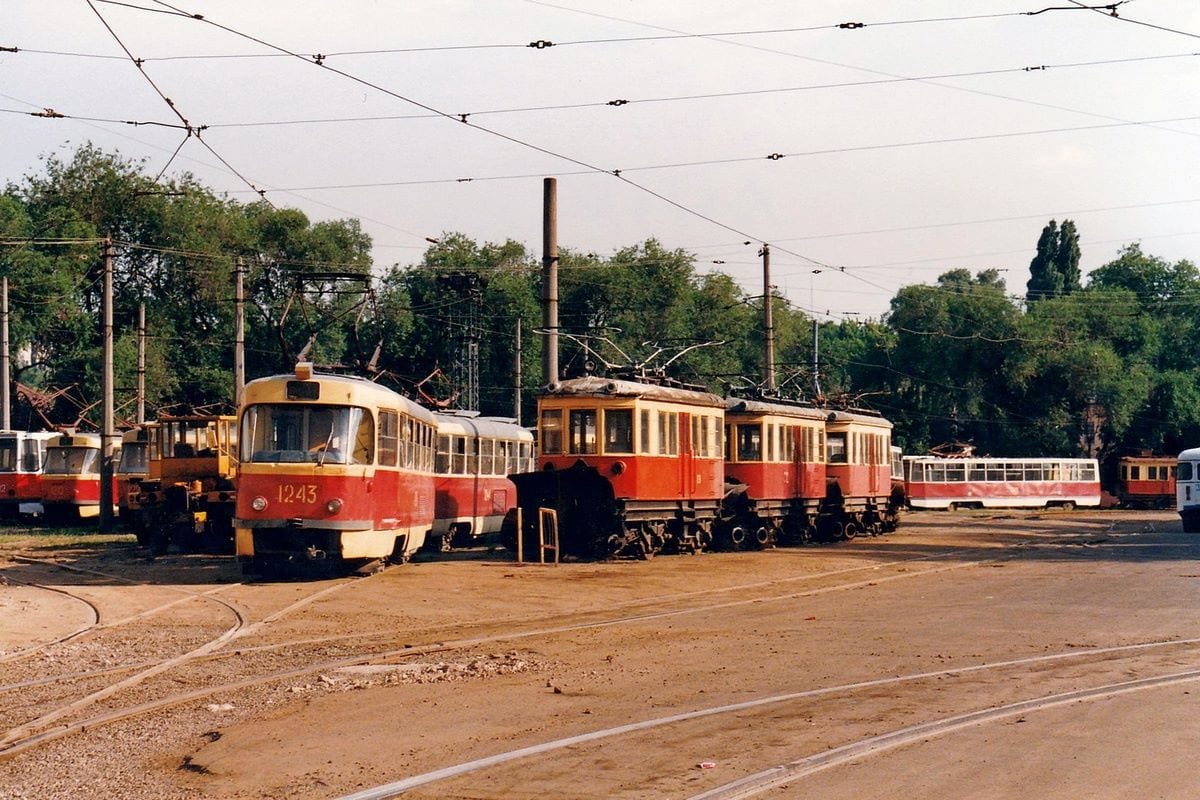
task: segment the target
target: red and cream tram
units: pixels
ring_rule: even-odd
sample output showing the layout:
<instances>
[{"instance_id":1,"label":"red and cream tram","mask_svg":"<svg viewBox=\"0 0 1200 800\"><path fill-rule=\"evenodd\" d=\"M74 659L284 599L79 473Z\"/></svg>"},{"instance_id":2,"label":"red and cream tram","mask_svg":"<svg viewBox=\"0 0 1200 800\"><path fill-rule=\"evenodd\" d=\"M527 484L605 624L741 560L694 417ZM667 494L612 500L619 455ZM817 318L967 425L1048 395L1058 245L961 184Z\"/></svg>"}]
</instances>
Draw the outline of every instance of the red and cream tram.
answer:
<instances>
[{"instance_id":1,"label":"red and cream tram","mask_svg":"<svg viewBox=\"0 0 1200 800\"><path fill-rule=\"evenodd\" d=\"M8 518L42 513L43 486L42 479L46 458L46 449L48 441L57 435L53 432L0 431L0 516Z\"/></svg>"},{"instance_id":2,"label":"red and cream tram","mask_svg":"<svg viewBox=\"0 0 1200 800\"><path fill-rule=\"evenodd\" d=\"M76 434L56 434L47 441L47 453L43 478L43 505L47 521L58 523L98 517L100 513L101 436L94 434ZM117 494L115 474L113 484L114 513ZM113 456L118 445L113 443Z\"/></svg>"},{"instance_id":3,"label":"red and cream tram","mask_svg":"<svg viewBox=\"0 0 1200 800\"><path fill-rule=\"evenodd\" d=\"M826 424L826 492L822 520L828 529L822 531L823 535L835 538L852 538L859 533L877 534L896 529L899 509L892 488L891 445L892 423L883 417L863 411L836 411L831 413Z\"/></svg>"},{"instance_id":4,"label":"red and cream tram","mask_svg":"<svg viewBox=\"0 0 1200 800\"><path fill-rule=\"evenodd\" d=\"M1161 456L1127 456L1119 459L1118 466L1118 498L1122 506L1137 508L1169 508L1175 503L1177 458Z\"/></svg>"},{"instance_id":5,"label":"red and cream tram","mask_svg":"<svg viewBox=\"0 0 1200 800\"><path fill-rule=\"evenodd\" d=\"M673 383L586 376L547 386L538 397L538 426L541 470L511 477L517 486L525 541L537 541L538 508L556 509L563 554L597 557L627 554L647 559L660 551L695 551L709 546L725 492L723 466L724 399L708 392Z\"/></svg>"},{"instance_id":6,"label":"red and cream tram","mask_svg":"<svg viewBox=\"0 0 1200 800\"><path fill-rule=\"evenodd\" d=\"M393 391L361 378L313 374L311 365L301 363L294 374L269 377L247 383L239 413L240 468L235 521L236 550L246 572L273 573L317 568L326 572L340 565L364 568L387 560L404 561L421 547L434 519L434 487L433 468L436 421L432 413Z\"/></svg>"},{"instance_id":7,"label":"red and cream tram","mask_svg":"<svg viewBox=\"0 0 1200 800\"><path fill-rule=\"evenodd\" d=\"M445 551L485 535L499 533L506 516L516 505L516 490L508 475L536 471L533 434L511 419L478 416L476 412L434 412L437 423L437 440L435 462L435 518L427 543Z\"/></svg>"},{"instance_id":8,"label":"red and cream tram","mask_svg":"<svg viewBox=\"0 0 1200 800\"><path fill-rule=\"evenodd\" d=\"M820 511L826 495L825 424L831 412L813 407L772 401L731 398L726 408L725 423L725 472L727 481L735 481L745 488L733 490L727 500L727 507L736 515L731 524L718 529L718 544L737 547L746 542L761 547L773 542L796 543L809 541L817 536Z\"/></svg>"},{"instance_id":9,"label":"red and cream tram","mask_svg":"<svg viewBox=\"0 0 1200 800\"><path fill-rule=\"evenodd\" d=\"M1073 458L944 458L922 457L905 457L906 486L910 507L917 509L943 509L1019 507L1055 507L1069 509L1079 506L1098 507L1101 501L1098 464L1095 459Z\"/></svg>"}]
</instances>

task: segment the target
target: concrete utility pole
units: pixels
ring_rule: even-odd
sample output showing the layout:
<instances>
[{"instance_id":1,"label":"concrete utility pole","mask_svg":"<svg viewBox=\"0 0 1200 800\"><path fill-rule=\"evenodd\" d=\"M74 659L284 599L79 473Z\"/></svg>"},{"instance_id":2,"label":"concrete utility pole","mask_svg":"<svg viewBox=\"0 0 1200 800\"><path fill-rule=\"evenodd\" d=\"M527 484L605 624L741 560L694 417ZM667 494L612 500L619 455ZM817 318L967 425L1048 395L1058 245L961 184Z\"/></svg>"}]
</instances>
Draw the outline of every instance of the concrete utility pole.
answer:
<instances>
[{"instance_id":1,"label":"concrete utility pole","mask_svg":"<svg viewBox=\"0 0 1200 800\"><path fill-rule=\"evenodd\" d=\"M814 396L819 398L822 393L819 378L819 325L815 317L812 321L812 376Z\"/></svg>"},{"instance_id":2,"label":"concrete utility pole","mask_svg":"<svg viewBox=\"0 0 1200 800\"><path fill-rule=\"evenodd\" d=\"M764 243L761 252L763 263L763 316L765 344L764 349L764 362L763 389L768 392L774 392L776 388L775 369L775 349L772 298L770 275L770 252L769 245Z\"/></svg>"},{"instance_id":3,"label":"concrete utility pole","mask_svg":"<svg viewBox=\"0 0 1200 800\"><path fill-rule=\"evenodd\" d=\"M557 231L557 195L556 178L544 178L543 234L543 326L547 332L543 356L543 377L546 384L557 383L559 379L558 348L558 258Z\"/></svg>"},{"instance_id":4,"label":"concrete utility pole","mask_svg":"<svg viewBox=\"0 0 1200 800\"><path fill-rule=\"evenodd\" d=\"M145 423L145 392L146 362L146 331L145 302L139 303L138 319L137 359L136 410L136 423L140 426Z\"/></svg>"},{"instance_id":5,"label":"concrete utility pole","mask_svg":"<svg viewBox=\"0 0 1200 800\"><path fill-rule=\"evenodd\" d=\"M0 283L0 385L0 429L11 430L11 405L10 388L11 382L10 363L8 278L4 277Z\"/></svg>"},{"instance_id":6,"label":"concrete utility pole","mask_svg":"<svg viewBox=\"0 0 1200 800\"><path fill-rule=\"evenodd\" d=\"M111 236L105 236L103 270L102 327L103 331L102 354L102 424L101 441L99 517L100 531L106 533L114 530L113 505L113 488L112 483L114 468L112 448L115 440L114 417L113 323L113 261L114 249Z\"/></svg>"},{"instance_id":7,"label":"concrete utility pole","mask_svg":"<svg viewBox=\"0 0 1200 800\"><path fill-rule=\"evenodd\" d=\"M521 422L522 378L522 320L518 317L516 321L514 367L514 418L519 426Z\"/></svg>"},{"instance_id":8,"label":"concrete utility pole","mask_svg":"<svg viewBox=\"0 0 1200 800\"><path fill-rule=\"evenodd\" d=\"M245 383L245 346L244 313L245 300L244 285L245 264L243 258L239 256L236 260L235 271L235 321L234 364L234 401L235 407L240 407Z\"/></svg>"}]
</instances>

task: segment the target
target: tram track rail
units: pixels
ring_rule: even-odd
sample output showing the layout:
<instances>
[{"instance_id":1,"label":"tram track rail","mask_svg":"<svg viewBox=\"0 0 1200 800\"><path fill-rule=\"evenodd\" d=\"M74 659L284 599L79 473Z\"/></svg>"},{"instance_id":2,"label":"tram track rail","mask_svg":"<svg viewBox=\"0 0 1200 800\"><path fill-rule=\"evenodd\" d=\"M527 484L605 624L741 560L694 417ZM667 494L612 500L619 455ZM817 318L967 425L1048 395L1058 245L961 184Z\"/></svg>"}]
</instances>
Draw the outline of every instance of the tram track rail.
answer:
<instances>
[{"instance_id":1,"label":"tram track rail","mask_svg":"<svg viewBox=\"0 0 1200 800\"><path fill-rule=\"evenodd\" d=\"M235 692L344 667L385 664L499 644L549 637L597 628L645 623L677 616L709 613L749 605L782 601L868 587L897 580L911 579L980 565L984 561L963 561L927 569L900 572L890 576L874 575L869 578L797 591L704 604L689 604L677 609L613 616L595 608L564 616L599 615L599 619L563 623L452 639L438 637L424 643L408 643L401 647L318 662L309 662L295 668L269 671L239 680L215 683L195 690L172 694L46 728L84 707L164 673L176 670L194 661L222 656L212 651L236 639L237 633L231 631L177 659L156 663L105 688L88 694L84 702L63 705L0 735L0 761L72 734L210 697L217 694ZM827 578L850 572L875 571L894 566L911 569L912 565L973 552L969 548L932 557L912 558L794 577L798 580ZM732 591L748 591L789 580L759 581L728 589ZM693 599L693 592L668 595L681 603ZM493 620L475 623L490 628L498 627ZM297 607L309 604L308 596L292 604ZM242 649L238 654L241 660L248 654ZM327 594L332 587L327 587L317 594ZM238 665L244 673L247 666L244 662ZM651 598L639 602L662 602Z\"/></svg>"},{"instance_id":2,"label":"tram track rail","mask_svg":"<svg viewBox=\"0 0 1200 800\"><path fill-rule=\"evenodd\" d=\"M1098 658L1136 656L1157 650L1196 650L1192 658L1200 657L1200 637L1063 651L1057 653L871 679L778 694L735 703L720 704L583 733L518 748L412 776L342 796L337 800L386 800L413 790L507 764L624 736L659 730L690 722L823 698L851 697L860 692L927 681L1053 664L1074 665ZM942 733L950 733L966 726L1055 705L1178 682L1200 680L1200 668L1182 672L1108 684L955 715L871 737L765 770L693 797L688 800L731 800L752 795L740 791L761 792L824 768Z\"/></svg>"}]
</instances>

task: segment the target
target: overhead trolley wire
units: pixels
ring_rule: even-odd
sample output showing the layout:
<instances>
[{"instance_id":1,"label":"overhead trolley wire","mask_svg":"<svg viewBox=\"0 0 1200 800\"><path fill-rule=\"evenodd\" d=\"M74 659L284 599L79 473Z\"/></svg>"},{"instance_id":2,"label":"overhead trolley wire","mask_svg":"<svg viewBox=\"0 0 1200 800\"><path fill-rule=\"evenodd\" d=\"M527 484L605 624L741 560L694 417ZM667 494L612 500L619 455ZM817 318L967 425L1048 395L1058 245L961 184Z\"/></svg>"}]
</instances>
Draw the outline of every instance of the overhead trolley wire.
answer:
<instances>
[{"instance_id":1,"label":"overhead trolley wire","mask_svg":"<svg viewBox=\"0 0 1200 800\"><path fill-rule=\"evenodd\" d=\"M312 59L324 59L340 57L462 51L527 49L542 50L558 47L575 47L593 45L638 43L723 37L728 38L844 30L849 31L872 28L984 20L1008 17L1031 16L1044 12L1040 11L1010 12L876 21L872 22L846 21L807 26L686 33L682 32L643 36L606 37L553 41L541 38L525 42L501 42L335 51L313 54ZM287 57L285 53L240 53L224 54L211 53L207 54L176 55L143 57L142 61L169 61L279 58ZM0 52L25 52L37 54L99 59L117 59L121 57L103 54L15 47L0 47ZM118 0L101 0L110 5L168 15L182 13L175 9L165 10Z\"/></svg>"}]
</instances>

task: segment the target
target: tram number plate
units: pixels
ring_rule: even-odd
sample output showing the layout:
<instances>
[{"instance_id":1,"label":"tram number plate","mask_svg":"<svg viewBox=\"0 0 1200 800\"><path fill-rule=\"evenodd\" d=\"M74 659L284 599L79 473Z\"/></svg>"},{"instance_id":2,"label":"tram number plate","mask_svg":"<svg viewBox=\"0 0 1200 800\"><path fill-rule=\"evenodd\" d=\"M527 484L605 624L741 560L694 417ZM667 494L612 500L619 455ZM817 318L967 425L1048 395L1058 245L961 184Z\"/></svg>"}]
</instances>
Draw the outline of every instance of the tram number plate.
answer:
<instances>
[{"instance_id":1,"label":"tram number plate","mask_svg":"<svg viewBox=\"0 0 1200 800\"><path fill-rule=\"evenodd\" d=\"M293 503L313 504L317 502L317 486L313 484L303 484L281 483L278 487L278 502L286 504Z\"/></svg>"}]
</instances>

